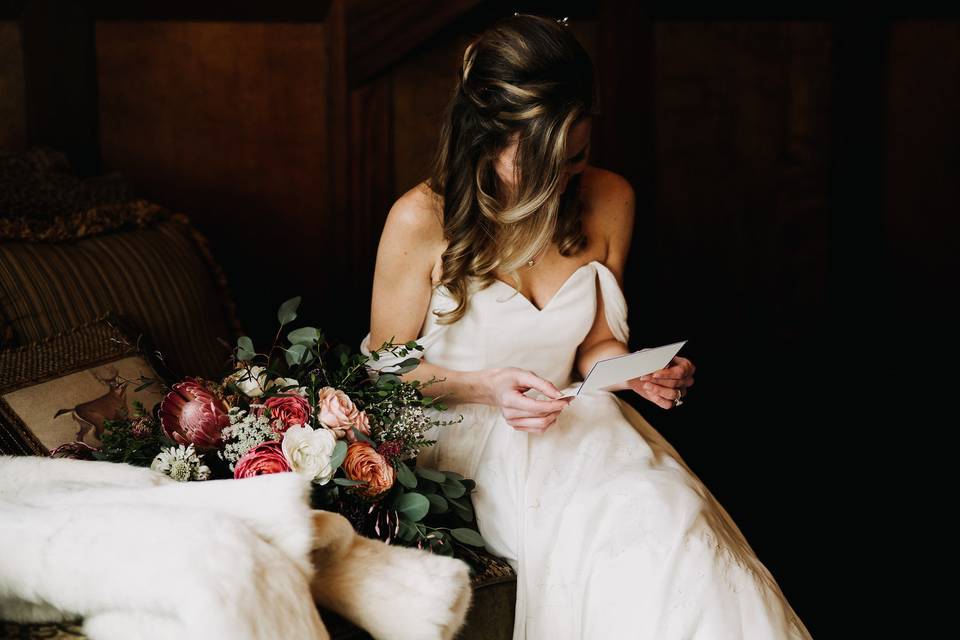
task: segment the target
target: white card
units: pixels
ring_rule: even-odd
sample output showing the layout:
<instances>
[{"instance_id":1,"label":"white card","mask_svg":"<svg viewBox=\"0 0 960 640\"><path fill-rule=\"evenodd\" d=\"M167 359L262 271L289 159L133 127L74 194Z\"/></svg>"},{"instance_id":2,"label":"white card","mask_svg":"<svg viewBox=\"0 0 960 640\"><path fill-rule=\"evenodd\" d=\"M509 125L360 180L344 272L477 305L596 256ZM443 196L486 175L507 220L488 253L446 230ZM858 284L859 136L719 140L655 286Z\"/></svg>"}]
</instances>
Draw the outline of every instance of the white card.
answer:
<instances>
[{"instance_id":1,"label":"white card","mask_svg":"<svg viewBox=\"0 0 960 640\"><path fill-rule=\"evenodd\" d=\"M588 373L580 387L575 391L568 391L563 397L578 395L581 391L588 392L597 390L657 371L666 367L687 341L683 341L654 348L648 348L635 352L597 361Z\"/></svg>"}]
</instances>

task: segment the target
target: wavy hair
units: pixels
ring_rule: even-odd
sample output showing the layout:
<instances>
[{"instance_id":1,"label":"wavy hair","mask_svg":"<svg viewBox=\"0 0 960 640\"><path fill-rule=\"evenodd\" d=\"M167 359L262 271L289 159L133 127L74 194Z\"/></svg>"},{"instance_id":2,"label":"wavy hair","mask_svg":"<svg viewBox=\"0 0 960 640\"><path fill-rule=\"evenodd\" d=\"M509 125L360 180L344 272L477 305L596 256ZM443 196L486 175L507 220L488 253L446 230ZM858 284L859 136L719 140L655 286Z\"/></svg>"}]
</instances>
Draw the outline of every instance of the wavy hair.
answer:
<instances>
[{"instance_id":1,"label":"wavy hair","mask_svg":"<svg viewBox=\"0 0 960 640\"><path fill-rule=\"evenodd\" d=\"M594 95L593 67L587 53L563 23L531 15L516 15L501 20L466 47L456 88L446 110L433 172L428 185L443 201L443 231L448 244L441 257L442 269L440 284L446 286L457 305L448 312L436 312L440 324L455 322L466 313L469 280L476 277L484 288L494 282L498 268L512 277L519 291L519 269L551 242L556 242L562 255L575 255L587 245L580 221L580 175L572 176L563 192L560 187L567 154L566 143L571 126L591 112ZM516 139L514 188L505 190L494 168L498 155Z\"/></svg>"}]
</instances>

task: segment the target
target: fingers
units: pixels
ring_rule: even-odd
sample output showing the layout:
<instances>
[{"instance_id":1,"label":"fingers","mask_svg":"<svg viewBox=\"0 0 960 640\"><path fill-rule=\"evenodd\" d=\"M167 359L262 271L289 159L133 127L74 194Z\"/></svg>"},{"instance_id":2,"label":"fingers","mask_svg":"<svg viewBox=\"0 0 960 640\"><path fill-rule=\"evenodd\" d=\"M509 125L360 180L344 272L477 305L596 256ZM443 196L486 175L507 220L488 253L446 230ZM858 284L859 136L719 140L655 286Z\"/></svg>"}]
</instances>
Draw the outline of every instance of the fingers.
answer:
<instances>
[{"instance_id":1,"label":"fingers","mask_svg":"<svg viewBox=\"0 0 960 640\"><path fill-rule=\"evenodd\" d=\"M559 398L562 392L550 381L542 378L531 372L527 371L520 371L517 376L517 383L528 388L536 389L545 395L551 398Z\"/></svg>"},{"instance_id":2,"label":"fingers","mask_svg":"<svg viewBox=\"0 0 960 640\"><path fill-rule=\"evenodd\" d=\"M682 379L664 378L650 379L649 377L645 376L640 378L634 379L641 382L641 384L650 384L657 386L673 389L680 388L687 388L694 385L694 378L680 378Z\"/></svg>"},{"instance_id":3,"label":"fingers","mask_svg":"<svg viewBox=\"0 0 960 640\"><path fill-rule=\"evenodd\" d=\"M518 418L507 420L507 424L517 430L538 433L544 432L554 424L558 418L560 414L553 414L547 417L527 418Z\"/></svg>"},{"instance_id":4,"label":"fingers","mask_svg":"<svg viewBox=\"0 0 960 640\"><path fill-rule=\"evenodd\" d=\"M677 356L674 357L669 366L651 373L646 376L641 377L642 380L653 379L671 379L680 380L694 375L696 369L692 362L688 359Z\"/></svg>"},{"instance_id":5,"label":"fingers","mask_svg":"<svg viewBox=\"0 0 960 640\"><path fill-rule=\"evenodd\" d=\"M508 409L517 411L526 416L540 416L550 413L562 411L569 403L571 399L549 400L538 400L530 398L515 390L506 393L502 399L501 406L504 410Z\"/></svg>"},{"instance_id":6,"label":"fingers","mask_svg":"<svg viewBox=\"0 0 960 640\"><path fill-rule=\"evenodd\" d=\"M643 382L638 379L633 379L627 382L631 388L640 395L660 407L667 410L674 408L674 400L676 397L676 389L665 387L649 382Z\"/></svg>"},{"instance_id":7,"label":"fingers","mask_svg":"<svg viewBox=\"0 0 960 640\"><path fill-rule=\"evenodd\" d=\"M547 407L543 407L536 410L525 410L507 406L501 406L501 414L507 419L534 417L547 417L551 415L555 415L560 413L562 409L551 410ZM544 405L548 403L540 401L539 404Z\"/></svg>"}]
</instances>

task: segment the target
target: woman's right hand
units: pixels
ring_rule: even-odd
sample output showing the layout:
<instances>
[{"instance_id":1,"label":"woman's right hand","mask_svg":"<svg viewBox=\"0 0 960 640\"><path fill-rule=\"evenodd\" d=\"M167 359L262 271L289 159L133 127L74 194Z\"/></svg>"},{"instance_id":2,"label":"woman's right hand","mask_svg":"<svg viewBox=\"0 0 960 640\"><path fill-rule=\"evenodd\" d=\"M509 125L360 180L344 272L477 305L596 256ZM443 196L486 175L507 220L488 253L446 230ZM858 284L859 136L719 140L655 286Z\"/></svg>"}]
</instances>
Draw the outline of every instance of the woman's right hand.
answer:
<instances>
[{"instance_id":1,"label":"woman's right hand","mask_svg":"<svg viewBox=\"0 0 960 640\"><path fill-rule=\"evenodd\" d=\"M507 367L484 371L483 376L486 382L491 404L499 407L507 423L516 430L541 433L553 425L560 413L571 401L572 397L561 398L561 392L553 383L528 370L514 367ZM535 389L552 399L546 400L537 400L523 394L530 389Z\"/></svg>"}]
</instances>

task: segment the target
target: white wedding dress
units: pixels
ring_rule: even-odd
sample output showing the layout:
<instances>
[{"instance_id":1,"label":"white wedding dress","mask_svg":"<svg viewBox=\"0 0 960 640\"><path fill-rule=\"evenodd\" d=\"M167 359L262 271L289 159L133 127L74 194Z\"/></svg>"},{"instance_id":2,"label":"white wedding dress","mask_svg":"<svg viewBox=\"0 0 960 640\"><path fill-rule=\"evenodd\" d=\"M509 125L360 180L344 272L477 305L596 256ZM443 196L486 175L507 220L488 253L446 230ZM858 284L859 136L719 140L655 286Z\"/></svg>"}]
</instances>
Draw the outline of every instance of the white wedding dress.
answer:
<instances>
[{"instance_id":1,"label":"white wedding dress","mask_svg":"<svg viewBox=\"0 0 960 640\"><path fill-rule=\"evenodd\" d=\"M491 552L508 560L518 574L514 640L647 639L810 638L809 633L727 512L658 432L638 412L611 392L601 391L577 396L544 434L517 431L505 423L497 407L472 403L448 404L448 410L433 416L448 420L464 416L462 423L433 427L426 436L439 442L421 451L418 464L457 472L478 482L473 497L478 526ZM575 271L542 310L501 280L480 291L473 285L466 314L452 325L439 325L429 309L454 307L446 287L435 286L419 341L425 360L457 371L512 366L529 369L562 389L578 386L572 379L575 352L593 324L597 310L595 286L600 286L606 320L617 339L627 342L626 303L615 277L604 264L593 260ZM368 363L382 371L401 360L383 356ZM369 334L361 342L361 352L370 355ZM545 397L531 389L530 397Z\"/></svg>"}]
</instances>

